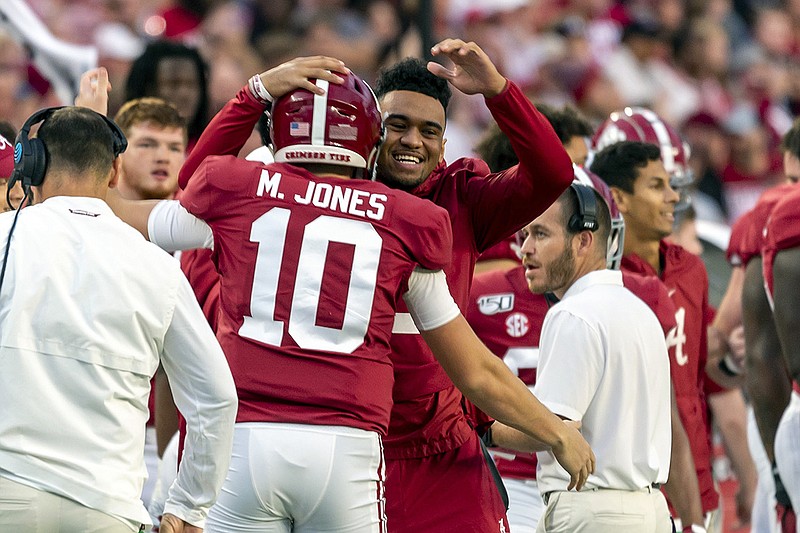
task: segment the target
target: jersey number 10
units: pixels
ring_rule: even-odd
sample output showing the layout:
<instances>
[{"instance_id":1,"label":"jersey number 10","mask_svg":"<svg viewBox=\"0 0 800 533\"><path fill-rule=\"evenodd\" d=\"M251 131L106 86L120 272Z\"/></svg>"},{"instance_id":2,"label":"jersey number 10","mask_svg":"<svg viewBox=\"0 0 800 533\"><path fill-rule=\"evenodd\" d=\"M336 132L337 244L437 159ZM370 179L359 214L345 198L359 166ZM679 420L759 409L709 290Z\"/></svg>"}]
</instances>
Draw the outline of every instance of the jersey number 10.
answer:
<instances>
[{"instance_id":1,"label":"jersey number 10","mask_svg":"<svg viewBox=\"0 0 800 533\"><path fill-rule=\"evenodd\" d=\"M322 215L309 223L304 228L289 317L288 333L300 348L350 354L363 343L368 330L377 279L378 267L382 246L382 238L369 222ZM259 244L250 303L251 316L245 316L238 335L269 345L281 346L284 333L284 322L274 319L279 279L281 274L287 231L291 213L289 209L275 207L255 220L251 227L250 240ZM341 329L316 325L328 248L330 242L350 244L354 249L349 287L344 305L344 317Z\"/></svg>"}]
</instances>

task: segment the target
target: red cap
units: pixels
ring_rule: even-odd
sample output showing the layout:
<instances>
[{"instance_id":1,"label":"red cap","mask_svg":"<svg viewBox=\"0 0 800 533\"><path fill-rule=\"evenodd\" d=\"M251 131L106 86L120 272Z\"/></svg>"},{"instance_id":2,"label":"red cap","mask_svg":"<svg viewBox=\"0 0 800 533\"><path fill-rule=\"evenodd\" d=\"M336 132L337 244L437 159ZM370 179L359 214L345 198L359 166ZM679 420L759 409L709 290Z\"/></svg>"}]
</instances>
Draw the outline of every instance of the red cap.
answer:
<instances>
[{"instance_id":1,"label":"red cap","mask_svg":"<svg viewBox=\"0 0 800 533\"><path fill-rule=\"evenodd\" d=\"M14 144L1 135L0 136L0 178L9 178L14 170Z\"/></svg>"}]
</instances>

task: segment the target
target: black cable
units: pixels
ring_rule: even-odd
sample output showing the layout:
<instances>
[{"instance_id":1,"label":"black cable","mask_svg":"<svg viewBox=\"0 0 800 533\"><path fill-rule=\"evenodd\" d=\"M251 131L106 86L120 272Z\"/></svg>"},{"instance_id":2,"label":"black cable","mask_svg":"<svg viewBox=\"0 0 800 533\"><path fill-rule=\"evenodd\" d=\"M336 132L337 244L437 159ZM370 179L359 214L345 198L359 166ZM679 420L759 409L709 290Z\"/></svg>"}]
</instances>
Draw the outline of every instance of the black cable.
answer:
<instances>
[{"instance_id":1,"label":"black cable","mask_svg":"<svg viewBox=\"0 0 800 533\"><path fill-rule=\"evenodd\" d=\"M0 291L2 291L2 287L5 275L7 264L10 248L11 239L17 223L19 215L22 209L31 198L32 196L30 186L25 189L25 194L16 211L8 236L2 264L2 268L0 271ZM7 201L10 206L10 187L7 191Z\"/></svg>"}]
</instances>

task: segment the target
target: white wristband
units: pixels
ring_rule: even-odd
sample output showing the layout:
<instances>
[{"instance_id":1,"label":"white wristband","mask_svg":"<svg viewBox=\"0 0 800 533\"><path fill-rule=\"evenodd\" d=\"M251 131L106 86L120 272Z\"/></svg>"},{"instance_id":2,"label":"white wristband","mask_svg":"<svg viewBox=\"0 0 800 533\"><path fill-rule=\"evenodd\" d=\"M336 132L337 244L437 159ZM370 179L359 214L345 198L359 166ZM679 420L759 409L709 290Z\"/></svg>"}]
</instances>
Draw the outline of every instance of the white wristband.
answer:
<instances>
[{"instance_id":1,"label":"white wristband","mask_svg":"<svg viewBox=\"0 0 800 533\"><path fill-rule=\"evenodd\" d=\"M248 84L251 93L261 104L268 105L274 101L274 97L269 92L263 84L260 75L256 74L249 79Z\"/></svg>"}]
</instances>

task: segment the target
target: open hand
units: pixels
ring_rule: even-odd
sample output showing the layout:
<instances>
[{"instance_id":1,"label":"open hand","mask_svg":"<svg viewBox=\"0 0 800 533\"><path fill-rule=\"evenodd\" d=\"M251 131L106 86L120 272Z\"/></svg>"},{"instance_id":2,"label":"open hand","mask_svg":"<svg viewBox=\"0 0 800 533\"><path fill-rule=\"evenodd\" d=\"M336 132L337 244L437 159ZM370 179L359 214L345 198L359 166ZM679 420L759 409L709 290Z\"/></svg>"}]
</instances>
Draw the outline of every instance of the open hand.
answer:
<instances>
[{"instance_id":1,"label":"open hand","mask_svg":"<svg viewBox=\"0 0 800 533\"><path fill-rule=\"evenodd\" d=\"M80 83L79 92L75 99L74 105L89 108L105 116L108 111L108 94L112 89L106 68L99 67L86 72L81 76Z\"/></svg>"},{"instance_id":2,"label":"open hand","mask_svg":"<svg viewBox=\"0 0 800 533\"><path fill-rule=\"evenodd\" d=\"M434 56L443 55L453 62L454 67L449 69L435 62L429 62L427 66L429 71L438 76L447 80L458 89L466 94L475 94L480 93L489 98L497 95L505 89L506 79L500 73L484 51L474 42L467 43L458 39L445 39L433 47L431 51Z\"/></svg>"}]
</instances>

